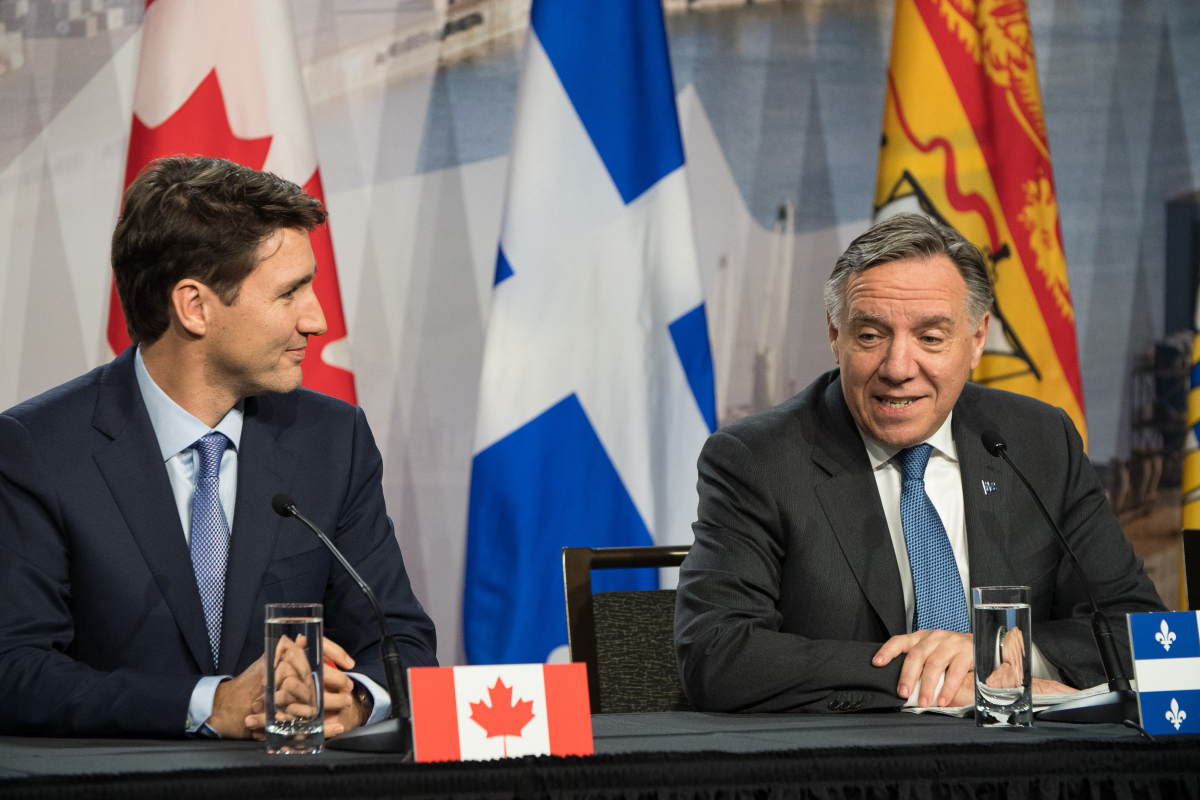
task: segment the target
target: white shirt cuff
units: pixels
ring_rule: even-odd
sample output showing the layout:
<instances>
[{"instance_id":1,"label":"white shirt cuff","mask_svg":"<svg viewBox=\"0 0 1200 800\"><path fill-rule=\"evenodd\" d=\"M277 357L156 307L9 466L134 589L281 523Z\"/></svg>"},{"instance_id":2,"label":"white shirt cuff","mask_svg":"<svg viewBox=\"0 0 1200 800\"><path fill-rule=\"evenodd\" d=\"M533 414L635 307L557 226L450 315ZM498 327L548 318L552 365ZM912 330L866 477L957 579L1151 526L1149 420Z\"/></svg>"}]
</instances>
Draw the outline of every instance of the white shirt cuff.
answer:
<instances>
[{"instance_id":1,"label":"white shirt cuff","mask_svg":"<svg viewBox=\"0 0 1200 800\"><path fill-rule=\"evenodd\" d=\"M229 680L233 676L205 676L199 680L192 692L185 724L185 732L190 735L214 738L221 737L206 724L212 714L215 692L218 685L225 680Z\"/></svg>"},{"instance_id":2,"label":"white shirt cuff","mask_svg":"<svg viewBox=\"0 0 1200 800\"><path fill-rule=\"evenodd\" d=\"M346 675L369 691L373 698L373 708L369 718L365 724L369 725L386 720L389 716L391 708L391 699L387 690L381 687L369 677L359 673L347 672Z\"/></svg>"},{"instance_id":3,"label":"white shirt cuff","mask_svg":"<svg viewBox=\"0 0 1200 800\"><path fill-rule=\"evenodd\" d=\"M1062 676L1058 669L1044 657L1036 643L1031 643L1031 657L1030 661L1031 673L1032 678L1062 682Z\"/></svg>"}]
</instances>

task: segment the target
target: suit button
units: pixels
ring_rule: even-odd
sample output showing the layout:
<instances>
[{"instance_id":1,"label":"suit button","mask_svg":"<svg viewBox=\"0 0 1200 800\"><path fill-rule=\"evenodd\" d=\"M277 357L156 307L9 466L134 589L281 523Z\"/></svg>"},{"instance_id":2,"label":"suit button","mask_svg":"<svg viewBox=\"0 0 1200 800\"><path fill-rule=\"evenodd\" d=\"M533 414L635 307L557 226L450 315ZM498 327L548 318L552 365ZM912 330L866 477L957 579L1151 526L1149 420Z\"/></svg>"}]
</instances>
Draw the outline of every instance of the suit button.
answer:
<instances>
[{"instance_id":1,"label":"suit button","mask_svg":"<svg viewBox=\"0 0 1200 800\"><path fill-rule=\"evenodd\" d=\"M855 710L859 709L862 705L862 700L855 700L850 707L851 710Z\"/></svg>"},{"instance_id":2,"label":"suit button","mask_svg":"<svg viewBox=\"0 0 1200 800\"><path fill-rule=\"evenodd\" d=\"M836 700L831 700L828 704L828 708L831 710L839 710L839 702Z\"/></svg>"},{"instance_id":3,"label":"suit button","mask_svg":"<svg viewBox=\"0 0 1200 800\"><path fill-rule=\"evenodd\" d=\"M847 700L841 700L838 705L838 710L844 711L848 709L851 703Z\"/></svg>"}]
</instances>

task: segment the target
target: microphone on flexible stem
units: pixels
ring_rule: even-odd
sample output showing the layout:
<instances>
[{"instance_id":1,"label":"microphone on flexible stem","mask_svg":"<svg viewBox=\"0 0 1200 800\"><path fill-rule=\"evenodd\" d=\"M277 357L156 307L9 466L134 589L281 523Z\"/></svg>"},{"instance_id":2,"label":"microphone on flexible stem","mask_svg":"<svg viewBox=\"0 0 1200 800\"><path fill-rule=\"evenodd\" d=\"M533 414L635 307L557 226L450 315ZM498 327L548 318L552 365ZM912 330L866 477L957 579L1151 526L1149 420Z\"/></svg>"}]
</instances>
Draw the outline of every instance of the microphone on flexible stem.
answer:
<instances>
[{"instance_id":1,"label":"microphone on flexible stem","mask_svg":"<svg viewBox=\"0 0 1200 800\"><path fill-rule=\"evenodd\" d=\"M314 523L300 513L291 497L285 494L276 494L272 500L272 509L282 517L293 517L309 528L320 540L358 585L373 609L380 629L380 651L391 704L389 720L356 729L329 740L326 744L328 748L364 752L412 753L411 719L402 661L398 645L388 629L385 616L374 593L340 551Z\"/></svg>"},{"instance_id":2,"label":"microphone on flexible stem","mask_svg":"<svg viewBox=\"0 0 1200 800\"><path fill-rule=\"evenodd\" d=\"M1116 648L1115 641L1109 622L1098 606L1092 586L1071 546L1030 482L1009 457L1005 440L995 431L989 430L982 433L981 440L989 455L1003 459L1026 487L1045 520L1057 537L1086 593L1092 611L1091 625L1103 667L1108 679L1109 693L1067 702L1045 709L1037 714L1038 718L1047 721L1078 722L1109 722L1120 723L1127 719L1137 719L1139 712L1136 693L1132 690Z\"/></svg>"}]
</instances>

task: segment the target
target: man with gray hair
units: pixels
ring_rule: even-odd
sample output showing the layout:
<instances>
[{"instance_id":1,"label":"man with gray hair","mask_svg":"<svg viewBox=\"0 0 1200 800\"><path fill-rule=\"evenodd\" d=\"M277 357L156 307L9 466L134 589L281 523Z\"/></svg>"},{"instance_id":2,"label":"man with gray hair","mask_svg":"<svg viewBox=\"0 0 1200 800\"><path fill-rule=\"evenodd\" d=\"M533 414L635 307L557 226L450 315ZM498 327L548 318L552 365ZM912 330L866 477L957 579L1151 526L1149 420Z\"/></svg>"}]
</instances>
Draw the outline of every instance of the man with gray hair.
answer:
<instances>
[{"instance_id":1,"label":"man with gray hair","mask_svg":"<svg viewBox=\"0 0 1200 800\"><path fill-rule=\"evenodd\" d=\"M979 437L986 429L1001 431L1081 560L1122 645L1125 612L1162 611L1163 606L1117 523L1072 422L1062 410L1026 397L967 383L986 342L993 296L982 254L956 232L920 215L900 213L860 235L840 257L825 288L828 330L836 368L778 407L728 426L712 435L700 455L695 543L680 570L674 637L684 688L697 709L720 711L841 711L970 705L974 698L968 593L972 585L1030 585L1034 691L1070 691L1106 680L1091 632L1086 595L1033 502L1008 469L985 451ZM1127 645L1121 656L1131 670Z\"/></svg>"}]
</instances>

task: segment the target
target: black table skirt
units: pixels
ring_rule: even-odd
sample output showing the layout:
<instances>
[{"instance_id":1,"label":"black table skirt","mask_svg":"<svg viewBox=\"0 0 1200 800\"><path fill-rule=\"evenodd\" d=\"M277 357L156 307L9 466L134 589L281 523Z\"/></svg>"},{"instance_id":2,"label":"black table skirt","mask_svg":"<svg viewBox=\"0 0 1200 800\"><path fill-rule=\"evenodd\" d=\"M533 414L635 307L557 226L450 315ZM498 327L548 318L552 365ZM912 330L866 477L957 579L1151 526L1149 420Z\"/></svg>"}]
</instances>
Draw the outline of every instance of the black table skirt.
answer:
<instances>
[{"instance_id":1,"label":"black table skirt","mask_svg":"<svg viewBox=\"0 0 1200 800\"><path fill-rule=\"evenodd\" d=\"M185 799L375 797L568 798L583 800L657 798L855 800L1200 800L1200 737L1165 738L1151 743L1118 726L1041 725L1030 731L980 731L970 721L918 719L905 715L816 717L672 714L596 717L594 725L599 755L585 758L531 757L490 762L406 765L393 757L335 753L312 757L268 757L257 744L225 742L110 742L0 738L0 793L0 797L172 798ZM845 740L865 741L857 746L843 746ZM784 750L779 743L801 745Z\"/></svg>"}]
</instances>

